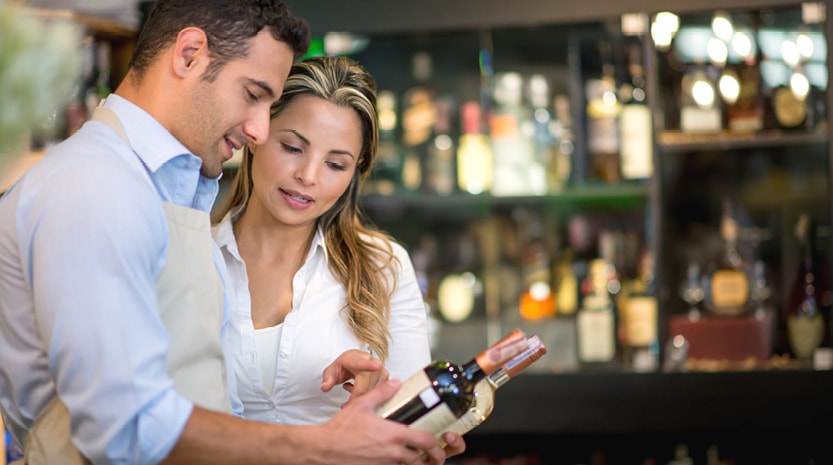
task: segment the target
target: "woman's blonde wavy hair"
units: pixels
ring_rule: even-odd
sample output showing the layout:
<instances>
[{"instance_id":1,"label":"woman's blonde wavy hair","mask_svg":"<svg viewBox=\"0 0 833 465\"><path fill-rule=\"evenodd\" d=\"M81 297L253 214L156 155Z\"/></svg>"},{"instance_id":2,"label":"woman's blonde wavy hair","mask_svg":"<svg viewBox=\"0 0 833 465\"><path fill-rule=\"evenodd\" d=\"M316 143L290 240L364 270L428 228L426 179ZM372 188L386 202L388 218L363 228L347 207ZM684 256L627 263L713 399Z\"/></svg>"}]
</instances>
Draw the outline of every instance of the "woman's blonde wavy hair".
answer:
<instances>
[{"instance_id":1,"label":"woman's blonde wavy hair","mask_svg":"<svg viewBox=\"0 0 833 465\"><path fill-rule=\"evenodd\" d=\"M322 229L329 255L329 266L332 273L347 289L346 311L351 328L358 339L368 344L371 350L383 361L387 359L390 334L388 328L391 295L397 284L393 267L400 265L390 245L394 239L372 226L358 204L361 185L370 173L378 148L378 133L375 79L354 60L344 57L315 57L293 64L281 96L271 113L272 118L280 114L300 95L315 95L340 106L354 109L361 119L363 143L355 173L348 187L332 208L318 219L317 226ZM212 223L219 223L230 210L243 211L252 193L251 165L253 155L247 147L244 151L240 167L226 196L212 213Z\"/></svg>"}]
</instances>

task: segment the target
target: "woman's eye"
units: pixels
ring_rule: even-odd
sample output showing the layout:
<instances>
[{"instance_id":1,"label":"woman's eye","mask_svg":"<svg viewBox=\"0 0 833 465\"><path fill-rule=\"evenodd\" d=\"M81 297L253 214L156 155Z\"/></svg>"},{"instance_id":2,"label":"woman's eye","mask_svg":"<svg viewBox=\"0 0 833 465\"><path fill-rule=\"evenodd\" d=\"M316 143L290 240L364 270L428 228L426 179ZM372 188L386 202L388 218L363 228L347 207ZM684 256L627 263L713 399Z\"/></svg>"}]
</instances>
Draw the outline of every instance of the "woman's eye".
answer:
<instances>
[{"instance_id":1,"label":"woman's eye","mask_svg":"<svg viewBox=\"0 0 833 465\"><path fill-rule=\"evenodd\" d=\"M252 101L256 103L259 101L258 96L251 92L252 91L247 90L248 98Z\"/></svg>"},{"instance_id":2,"label":"woman's eye","mask_svg":"<svg viewBox=\"0 0 833 465\"><path fill-rule=\"evenodd\" d=\"M335 162L327 162L328 166L333 169L339 171L345 171L346 167L343 165L339 163Z\"/></svg>"},{"instance_id":3,"label":"woman's eye","mask_svg":"<svg viewBox=\"0 0 833 465\"><path fill-rule=\"evenodd\" d=\"M282 144L282 148L286 151L292 153L300 153L301 151L302 150L298 147L286 144Z\"/></svg>"}]
</instances>

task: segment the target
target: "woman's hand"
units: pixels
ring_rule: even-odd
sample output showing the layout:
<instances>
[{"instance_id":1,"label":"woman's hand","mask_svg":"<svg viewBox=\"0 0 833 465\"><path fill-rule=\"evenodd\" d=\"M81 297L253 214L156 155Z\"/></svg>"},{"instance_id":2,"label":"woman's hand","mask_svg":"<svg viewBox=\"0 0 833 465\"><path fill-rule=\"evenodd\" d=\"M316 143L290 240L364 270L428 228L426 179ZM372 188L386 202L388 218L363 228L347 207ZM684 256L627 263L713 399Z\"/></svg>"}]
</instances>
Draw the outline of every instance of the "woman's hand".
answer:
<instances>
[{"instance_id":1,"label":"woman's hand","mask_svg":"<svg viewBox=\"0 0 833 465\"><path fill-rule=\"evenodd\" d=\"M321 390L328 393L336 384L341 384L344 389L351 393L350 400L369 391L377 385L385 383L389 379L389 374L380 361L373 357L372 353L351 349L343 353L332 363L324 369Z\"/></svg>"}]
</instances>

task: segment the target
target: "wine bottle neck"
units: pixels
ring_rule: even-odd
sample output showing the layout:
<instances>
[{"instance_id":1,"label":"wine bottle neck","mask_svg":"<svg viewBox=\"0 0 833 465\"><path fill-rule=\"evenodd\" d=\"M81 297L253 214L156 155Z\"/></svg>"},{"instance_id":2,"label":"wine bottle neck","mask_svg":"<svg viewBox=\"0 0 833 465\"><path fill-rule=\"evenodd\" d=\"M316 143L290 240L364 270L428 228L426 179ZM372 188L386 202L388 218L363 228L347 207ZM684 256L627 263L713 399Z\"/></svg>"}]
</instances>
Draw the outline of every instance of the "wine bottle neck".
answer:
<instances>
[{"instance_id":1,"label":"wine bottle neck","mask_svg":"<svg viewBox=\"0 0 833 465\"><path fill-rule=\"evenodd\" d=\"M487 378L492 385L496 389L502 386L508 382L511 378L507 372L502 368L492 374Z\"/></svg>"},{"instance_id":2,"label":"wine bottle neck","mask_svg":"<svg viewBox=\"0 0 833 465\"><path fill-rule=\"evenodd\" d=\"M470 380L474 383L476 383L483 379L488 375L478 363L476 358L463 365L462 370L465 377Z\"/></svg>"}]
</instances>

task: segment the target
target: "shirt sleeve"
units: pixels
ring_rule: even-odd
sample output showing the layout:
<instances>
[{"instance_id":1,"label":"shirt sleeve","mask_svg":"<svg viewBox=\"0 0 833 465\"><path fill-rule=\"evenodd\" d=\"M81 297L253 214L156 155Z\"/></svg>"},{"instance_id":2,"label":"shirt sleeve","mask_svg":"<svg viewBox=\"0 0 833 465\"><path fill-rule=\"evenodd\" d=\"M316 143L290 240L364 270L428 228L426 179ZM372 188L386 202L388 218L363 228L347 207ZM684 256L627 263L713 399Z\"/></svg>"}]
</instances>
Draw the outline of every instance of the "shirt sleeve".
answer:
<instances>
[{"instance_id":1,"label":"shirt sleeve","mask_svg":"<svg viewBox=\"0 0 833 465\"><path fill-rule=\"evenodd\" d=\"M397 276L397 286L392 295L389 328L391 339L389 347L389 357L385 365L392 378L405 379L426 366L431 360L425 302L417 281L413 265L408 254L400 244L392 243L395 256L399 259L399 264L394 264Z\"/></svg>"},{"instance_id":2,"label":"shirt sleeve","mask_svg":"<svg viewBox=\"0 0 833 465\"><path fill-rule=\"evenodd\" d=\"M74 442L83 454L97 464L151 464L159 462L171 451L192 411L193 404L176 393L167 372L168 335L159 316L155 280L164 262L167 228L159 198L141 174L126 168L124 159L104 156L56 170L22 200L18 218L21 236L30 238L25 256L26 275L32 292L42 347L49 353L49 369L58 394L70 413Z\"/></svg>"}]
</instances>

